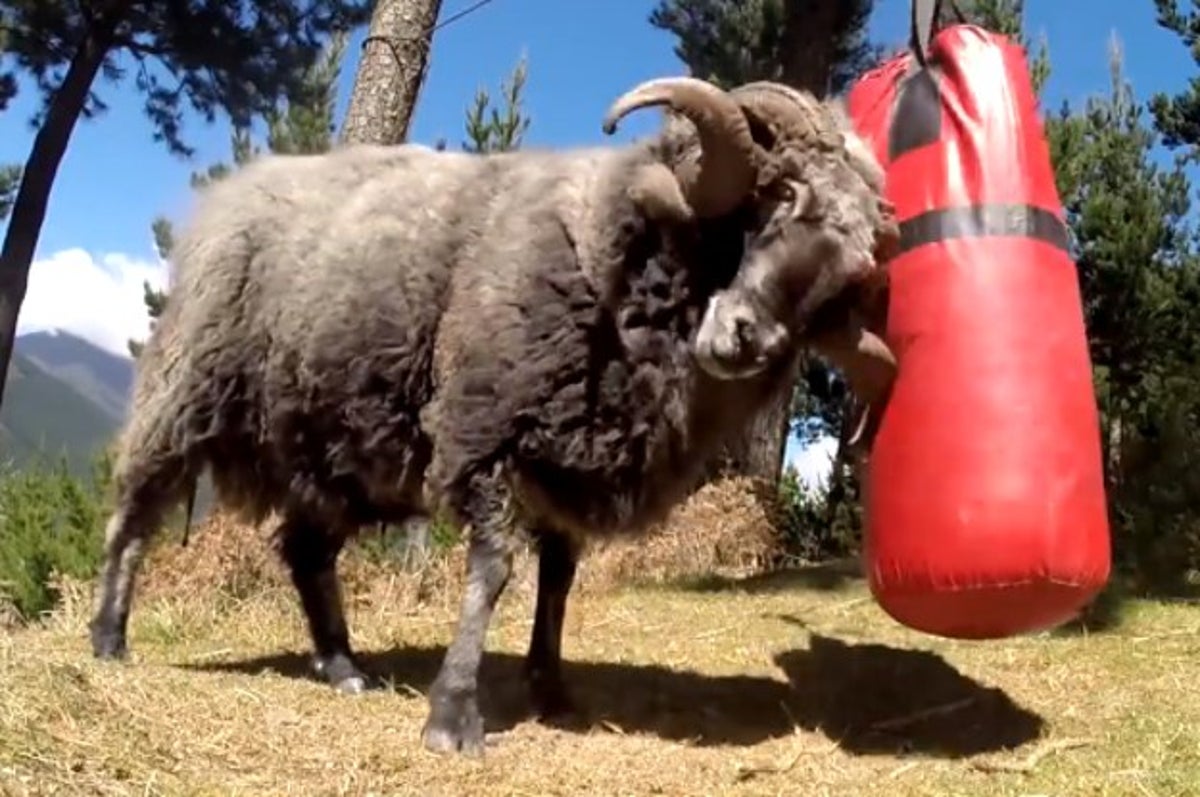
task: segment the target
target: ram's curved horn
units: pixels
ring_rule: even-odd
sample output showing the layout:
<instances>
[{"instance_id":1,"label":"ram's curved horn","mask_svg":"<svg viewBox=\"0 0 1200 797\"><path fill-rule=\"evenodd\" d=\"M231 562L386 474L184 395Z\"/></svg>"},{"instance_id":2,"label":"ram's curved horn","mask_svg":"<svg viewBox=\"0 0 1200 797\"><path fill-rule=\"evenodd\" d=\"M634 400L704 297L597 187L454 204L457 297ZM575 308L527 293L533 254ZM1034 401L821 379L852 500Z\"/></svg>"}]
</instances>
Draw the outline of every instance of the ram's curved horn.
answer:
<instances>
[{"instance_id":1,"label":"ram's curved horn","mask_svg":"<svg viewBox=\"0 0 1200 797\"><path fill-rule=\"evenodd\" d=\"M756 150L748 122L730 95L711 83L691 77L671 77L650 80L637 85L613 102L602 121L605 134L613 134L620 118L637 109L654 105L666 105L689 119L697 127L700 143L700 167L694 174L681 171L677 177L684 195L697 216L710 217L730 211L752 190L757 176Z\"/></svg>"},{"instance_id":2,"label":"ram's curved horn","mask_svg":"<svg viewBox=\"0 0 1200 797\"><path fill-rule=\"evenodd\" d=\"M730 96L738 105L744 114L772 131L775 136L796 139L807 143L834 146L842 144L840 133L831 122L831 118L820 102L812 95L782 84L768 81L757 81L738 86L730 92Z\"/></svg>"}]
</instances>

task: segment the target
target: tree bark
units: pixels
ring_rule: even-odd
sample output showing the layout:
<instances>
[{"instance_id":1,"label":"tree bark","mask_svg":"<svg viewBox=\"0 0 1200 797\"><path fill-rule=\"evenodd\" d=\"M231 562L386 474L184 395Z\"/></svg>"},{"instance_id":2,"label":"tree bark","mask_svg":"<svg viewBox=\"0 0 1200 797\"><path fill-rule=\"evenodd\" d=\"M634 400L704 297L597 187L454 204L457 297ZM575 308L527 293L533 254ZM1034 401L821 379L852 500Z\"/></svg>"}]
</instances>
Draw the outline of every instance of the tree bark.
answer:
<instances>
[{"instance_id":1,"label":"tree bark","mask_svg":"<svg viewBox=\"0 0 1200 797\"><path fill-rule=\"evenodd\" d=\"M819 97L824 97L828 92L830 79L833 71L834 34L838 13L838 4L843 0L792 0L784 3L785 13L781 50L783 62L781 79L785 84L812 92Z\"/></svg>"},{"instance_id":2,"label":"tree bark","mask_svg":"<svg viewBox=\"0 0 1200 797\"><path fill-rule=\"evenodd\" d=\"M354 87L340 137L342 144L361 143L392 145L406 141L411 119L426 72L433 28L441 8L442 0L379 0L374 11L356 75Z\"/></svg>"},{"instance_id":3,"label":"tree bark","mask_svg":"<svg viewBox=\"0 0 1200 797\"><path fill-rule=\"evenodd\" d=\"M781 51L783 55L782 81L789 85L810 91L823 98L827 93L832 70L834 31L837 20L837 0L789 0L785 5L785 18ZM714 476L729 473L764 480L771 484L777 483L782 467L790 430L792 390L788 389L782 391L759 413L746 436L727 445L714 463L705 469ZM801 370L798 366L793 372L789 387L794 383Z\"/></svg>"},{"instance_id":4,"label":"tree bark","mask_svg":"<svg viewBox=\"0 0 1200 797\"><path fill-rule=\"evenodd\" d=\"M443 0L378 0L363 47L347 112L340 134L340 144L364 144L397 145L407 140L410 124L426 72L434 28ZM421 515L409 518L398 531L406 541L404 559L406 566L430 553L430 516Z\"/></svg>"},{"instance_id":5,"label":"tree bark","mask_svg":"<svg viewBox=\"0 0 1200 797\"><path fill-rule=\"evenodd\" d=\"M787 387L763 407L753 419L746 434L727 443L705 469L706 474L704 482L728 476L742 476L772 484L776 483L780 474L786 448L787 437L790 431L792 386L799 372L794 370L792 378L787 381Z\"/></svg>"},{"instance_id":6,"label":"tree bark","mask_svg":"<svg viewBox=\"0 0 1200 797\"><path fill-rule=\"evenodd\" d=\"M35 137L12 209L0 256L0 407L2 407L8 372L13 353L20 309L26 294L29 273L46 215L49 199L58 170L95 78L111 45L112 27L105 30L93 30L84 38L48 108L45 120Z\"/></svg>"}]
</instances>

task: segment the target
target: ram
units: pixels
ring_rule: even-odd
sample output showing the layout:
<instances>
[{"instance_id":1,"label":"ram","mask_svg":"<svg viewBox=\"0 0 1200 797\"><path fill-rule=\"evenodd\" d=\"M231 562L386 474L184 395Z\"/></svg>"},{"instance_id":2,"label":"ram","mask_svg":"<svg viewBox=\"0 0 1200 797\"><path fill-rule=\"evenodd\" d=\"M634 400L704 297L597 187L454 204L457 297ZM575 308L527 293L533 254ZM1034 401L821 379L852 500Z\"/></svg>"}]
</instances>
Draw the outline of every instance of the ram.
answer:
<instances>
[{"instance_id":1,"label":"ram","mask_svg":"<svg viewBox=\"0 0 1200 797\"><path fill-rule=\"evenodd\" d=\"M276 539L308 619L317 674L342 691L357 692L369 685L351 650L336 571L338 552L360 526L442 511L469 529L467 583L457 629L431 691L423 744L434 751L481 752L484 731L477 704L477 673L493 608L510 575L512 554L526 538L539 545L539 589L527 666L533 703L545 714L570 707L559 669L563 612L581 550L590 537L644 531L686 495L707 458L780 390L788 390L801 349L813 344L843 368L859 396L878 401L894 367L887 349L858 319L859 294L897 239L896 224L880 194L881 173L835 106L774 84L752 84L727 92L700 80L678 77L647 81L616 100L604 122L606 132L634 108L667 106L666 124L655 136L629 145L482 155L434 151L421 145L349 147L314 156L264 157L208 188L174 249L170 299L139 359L132 413L118 441L116 508L106 527L106 561L90 637L96 657L122 658L137 569L149 537L207 467L223 504L255 522L277 515Z\"/></svg>"}]
</instances>

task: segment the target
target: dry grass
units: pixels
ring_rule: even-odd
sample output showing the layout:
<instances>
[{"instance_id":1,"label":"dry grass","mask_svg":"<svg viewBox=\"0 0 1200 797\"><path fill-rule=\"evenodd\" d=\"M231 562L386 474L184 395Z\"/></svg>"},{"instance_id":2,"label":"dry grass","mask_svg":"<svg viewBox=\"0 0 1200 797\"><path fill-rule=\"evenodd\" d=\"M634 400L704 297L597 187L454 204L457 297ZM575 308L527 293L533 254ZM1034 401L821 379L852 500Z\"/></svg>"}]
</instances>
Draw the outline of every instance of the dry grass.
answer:
<instances>
[{"instance_id":1,"label":"dry grass","mask_svg":"<svg viewBox=\"0 0 1200 797\"><path fill-rule=\"evenodd\" d=\"M683 579L744 576L759 572L779 558L781 544L776 530L778 509L766 491L749 480L739 478L715 482L700 489L651 534L637 539L619 538L588 551L575 588L581 593L602 592L626 585L662 584ZM203 595L222 606L267 593L287 600L292 588L269 539L275 521L269 520L257 527L246 527L220 514L192 532L187 549L165 539L152 550L139 585L139 600L158 600L183 595ZM420 611L432 603L442 607L457 606L465 565L465 549L460 545L413 570L402 572L369 559L352 544L343 555L339 569L349 600L367 605L383 603L403 610ZM519 574L507 591L532 596L536 581L528 567L528 551L520 560Z\"/></svg>"},{"instance_id":2,"label":"dry grass","mask_svg":"<svg viewBox=\"0 0 1200 797\"><path fill-rule=\"evenodd\" d=\"M1195 794L1200 777L1200 609L1141 601L1127 606L1120 625L1102 634L1042 635L985 644L934 639L899 627L878 609L860 582L832 569L797 570L772 576L710 580L702 586L619 587L628 575L696 574L704 562L735 572L752 560L754 525L730 523L734 540L706 531L742 503L718 490L674 518L703 540L677 542L678 569L666 550L651 549L652 566L634 570L628 551L602 550L583 566L600 570L569 603L564 642L567 676L586 715L563 727L547 727L525 716L518 666L532 626L532 562L523 560L496 613L483 671L492 744L484 761L445 759L425 753L418 744L427 689L454 627L462 559L410 574L387 571L352 557L348 601L354 639L369 668L390 679L391 689L357 698L342 697L306 676L304 622L280 570L254 535L219 523L196 536L191 547L160 549L131 627L132 662L122 665L92 661L84 633L91 590L67 584L64 608L37 628L0 634L0 794L139 794L720 795L1174 795Z\"/></svg>"},{"instance_id":3,"label":"dry grass","mask_svg":"<svg viewBox=\"0 0 1200 797\"><path fill-rule=\"evenodd\" d=\"M667 520L646 537L635 539L620 538L591 552L580 578L581 587L601 590L620 585L657 583L714 576L742 576L761 572L781 555L781 540L777 531L780 511L776 490L745 478L731 478L706 484L673 512Z\"/></svg>"}]
</instances>

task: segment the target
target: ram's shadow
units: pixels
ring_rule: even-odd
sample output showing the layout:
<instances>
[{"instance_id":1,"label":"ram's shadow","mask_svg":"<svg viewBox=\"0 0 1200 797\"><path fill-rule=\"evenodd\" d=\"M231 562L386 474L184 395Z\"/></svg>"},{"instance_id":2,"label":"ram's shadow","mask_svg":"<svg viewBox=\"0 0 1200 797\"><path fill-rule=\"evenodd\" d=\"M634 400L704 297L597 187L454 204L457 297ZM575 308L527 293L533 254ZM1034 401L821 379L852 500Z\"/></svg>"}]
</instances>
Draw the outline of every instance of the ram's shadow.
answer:
<instances>
[{"instance_id":1,"label":"ram's shadow","mask_svg":"<svg viewBox=\"0 0 1200 797\"><path fill-rule=\"evenodd\" d=\"M847 587L861 584L863 580L862 567L857 559L846 559L814 564L807 564L773 570L767 573L736 577L711 575L672 582L669 586L683 591L707 593L712 592L737 591L752 594L767 594L799 590L823 592L836 592Z\"/></svg>"},{"instance_id":2,"label":"ram's shadow","mask_svg":"<svg viewBox=\"0 0 1200 797\"><path fill-rule=\"evenodd\" d=\"M842 749L855 754L885 754L908 752L951 758L1015 747L1038 737L1044 720L1016 704L1004 693L971 680L934 653L899 649L877 644L857 645L813 635L808 648L791 649L774 657L787 681L754 675L717 676L656 666L599 662L566 662L565 673L582 715L555 725L582 732L604 721L631 733L649 732L662 738L701 745L750 745L791 734L795 726L834 738ZM481 707L490 731L505 731L527 717L520 657L505 653L486 654L481 675L483 697ZM424 691L435 675L445 650L440 647L411 647L361 655L365 667L381 677ZM287 654L250 660L182 665L196 670L252 673L268 670L298 678L310 678L305 655Z\"/></svg>"}]
</instances>

